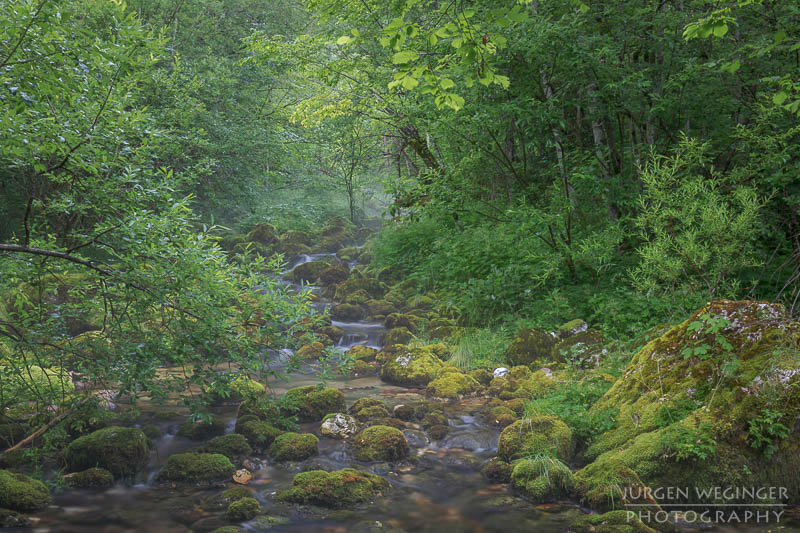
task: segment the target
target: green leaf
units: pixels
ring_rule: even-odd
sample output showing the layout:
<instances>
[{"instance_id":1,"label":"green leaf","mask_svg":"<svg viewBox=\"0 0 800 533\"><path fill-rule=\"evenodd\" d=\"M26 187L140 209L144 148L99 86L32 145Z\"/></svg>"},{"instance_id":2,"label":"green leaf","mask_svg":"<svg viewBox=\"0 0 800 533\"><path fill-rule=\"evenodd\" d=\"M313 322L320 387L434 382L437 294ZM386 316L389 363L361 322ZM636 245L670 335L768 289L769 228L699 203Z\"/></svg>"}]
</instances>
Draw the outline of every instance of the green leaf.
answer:
<instances>
[{"instance_id":1,"label":"green leaf","mask_svg":"<svg viewBox=\"0 0 800 533\"><path fill-rule=\"evenodd\" d=\"M773 96L773 103L776 105L780 106L785 102L789 95L787 91L783 90L782 90L778 92Z\"/></svg>"},{"instance_id":2,"label":"green leaf","mask_svg":"<svg viewBox=\"0 0 800 533\"><path fill-rule=\"evenodd\" d=\"M407 76L402 81L402 85L406 90L410 91L417 87L419 85L419 81L413 77Z\"/></svg>"},{"instance_id":3,"label":"green leaf","mask_svg":"<svg viewBox=\"0 0 800 533\"><path fill-rule=\"evenodd\" d=\"M394 64L405 64L417 59L417 55L416 52L409 50L403 50L398 52L393 55L392 60Z\"/></svg>"}]
</instances>

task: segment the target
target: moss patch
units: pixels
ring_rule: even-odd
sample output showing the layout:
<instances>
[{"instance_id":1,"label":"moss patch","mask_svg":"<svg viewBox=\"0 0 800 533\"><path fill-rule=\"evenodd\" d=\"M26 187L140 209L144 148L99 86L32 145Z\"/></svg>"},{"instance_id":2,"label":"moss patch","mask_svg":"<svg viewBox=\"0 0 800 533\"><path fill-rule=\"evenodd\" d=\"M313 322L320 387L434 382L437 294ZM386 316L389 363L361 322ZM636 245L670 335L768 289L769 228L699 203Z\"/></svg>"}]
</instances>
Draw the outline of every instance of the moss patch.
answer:
<instances>
[{"instance_id":1,"label":"moss patch","mask_svg":"<svg viewBox=\"0 0 800 533\"><path fill-rule=\"evenodd\" d=\"M498 456L507 461L511 461L529 456L542 455L554 457L566 462L570 461L574 452L574 446L571 431L565 423L553 416L540 415L519 420L504 429L498 440Z\"/></svg>"},{"instance_id":2,"label":"moss patch","mask_svg":"<svg viewBox=\"0 0 800 533\"><path fill-rule=\"evenodd\" d=\"M341 412L345 410L345 401L343 393L336 388L326 387L319 385L312 385L290 389L286 393L286 398L290 400L298 409L298 417L300 421L310 422L315 421L321 421L326 414L336 412Z\"/></svg>"},{"instance_id":3,"label":"moss patch","mask_svg":"<svg viewBox=\"0 0 800 533\"><path fill-rule=\"evenodd\" d=\"M79 438L69 444L63 453L68 470L77 471L93 467L101 467L110 471L115 477L133 475L140 471L146 463L148 455L148 439L140 429L111 426L94 432Z\"/></svg>"},{"instance_id":4,"label":"moss patch","mask_svg":"<svg viewBox=\"0 0 800 533\"><path fill-rule=\"evenodd\" d=\"M308 433L300 434L292 432L287 432L277 437L269 448L269 452L272 459L279 462L288 461L301 461L316 455L319 453L318 448L319 439L314 435Z\"/></svg>"},{"instance_id":5,"label":"moss patch","mask_svg":"<svg viewBox=\"0 0 800 533\"><path fill-rule=\"evenodd\" d=\"M233 475L235 468L228 458L220 454L196 453L171 454L162 470L158 474L156 478L158 482L210 482L223 480L229 478Z\"/></svg>"},{"instance_id":6,"label":"moss patch","mask_svg":"<svg viewBox=\"0 0 800 533\"><path fill-rule=\"evenodd\" d=\"M525 329L521 330L509 346L506 353L506 360L512 365L527 365L538 360L546 360L550 358L552 350L558 339L550 334L541 330L533 329Z\"/></svg>"},{"instance_id":7,"label":"moss patch","mask_svg":"<svg viewBox=\"0 0 800 533\"><path fill-rule=\"evenodd\" d=\"M317 470L297 474L293 480L292 487L278 493L278 498L283 501L304 504L312 504L326 507L337 508L345 507L369 501L380 492L388 489L390 485L386 480L376 475L350 468L346 468L338 471L328 472Z\"/></svg>"},{"instance_id":8,"label":"moss patch","mask_svg":"<svg viewBox=\"0 0 800 533\"><path fill-rule=\"evenodd\" d=\"M240 459L251 454L253 450L243 435L235 433L215 437L206 443L200 448L203 453L212 453L221 454L227 457L233 461Z\"/></svg>"},{"instance_id":9,"label":"moss patch","mask_svg":"<svg viewBox=\"0 0 800 533\"><path fill-rule=\"evenodd\" d=\"M231 503L226 510L226 516L228 520L236 522L241 522L250 520L256 517L261 511L261 506L255 498L249 497L245 497Z\"/></svg>"},{"instance_id":10,"label":"moss patch","mask_svg":"<svg viewBox=\"0 0 800 533\"><path fill-rule=\"evenodd\" d=\"M0 470L0 508L5 508L15 511L28 512L42 509L50 503L50 496L47 487L39 481L21 474L10 472L6 470Z\"/></svg>"},{"instance_id":11,"label":"moss patch","mask_svg":"<svg viewBox=\"0 0 800 533\"><path fill-rule=\"evenodd\" d=\"M390 356L381 369L380 376L383 381L397 385L412 387L424 387L438 375L444 364L441 360L429 346L403 349Z\"/></svg>"},{"instance_id":12,"label":"moss patch","mask_svg":"<svg viewBox=\"0 0 800 533\"><path fill-rule=\"evenodd\" d=\"M405 458L409 452L409 444L401 431L395 428L381 425L376 425L364 429L353 438L351 443L356 459L369 462L374 461L396 461Z\"/></svg>"},{"instance_id":13,"label":"moss patch","mask_svg":"<svg viewBox=\"0 0 800 533\"><path fill-rule=\"evenodd\" d=\"M480 389L480 384L471 376L455 372L445 374L430 382L425 390L428 395L440 398L453 399L476 392Z\"/></svg>"},{"instance_id":14,"label":"moss patch","mask_svg":"<svg viewBox=\"0 0 800 533\"><path fill-rule=\"evenodd\" d=\"M111 472L103 468L91 468L89 469L64 476L64 480L67 486L75 488L105 488L113 486L114 482L114 477Z\"/></svg>"}]
</instances>

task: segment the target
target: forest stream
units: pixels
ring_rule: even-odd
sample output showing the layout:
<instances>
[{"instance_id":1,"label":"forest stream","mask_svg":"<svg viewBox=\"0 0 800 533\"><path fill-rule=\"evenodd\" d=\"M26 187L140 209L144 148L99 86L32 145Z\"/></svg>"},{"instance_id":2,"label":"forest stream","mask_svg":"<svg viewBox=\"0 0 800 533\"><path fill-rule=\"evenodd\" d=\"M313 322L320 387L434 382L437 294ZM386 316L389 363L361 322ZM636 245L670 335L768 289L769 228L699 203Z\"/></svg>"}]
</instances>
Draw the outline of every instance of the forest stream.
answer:
<instances>
[{"instance_id":1,"label":"forest stream","mask_svg":"<svg viewBox=\"0 0 800 533\"><path fill-rule=\"evenodd\" d=\"M252 479L244 485L261 505L262 513L241 525L247 531L335 532L376 531L505 533L511 531L566 532L571 524L590 510L572 501L534 505L513 492L507 484L489 482L480 471L496 453L501 428L486 422L483 412L488 398L477 396L442 403L447 432L435 440L416 419L401 424L410 448L409 458L394 463L356 461L345 441L321 436L319 422L301 423L298 432L319 435L319 454L300 462L276 463L258 454L245 461L252 470ZM157 533L206 532L230 525L223 513L228 504L219 497L224 489L237 486L234 482L200 487L158 483L155 477L170 455L186 452L199 442L175 434L184 416L167 419L148 417L136 421L139 426L153 422L162 435L153 439L154 450L144 471L140 472L132 483L118 482L108 490L69 489L54 495L51 506L35 516L29 530L38 533L92 532L115 533L142 531ZM392 487L377 494L371 501L342 511L283 503L275 497L278 491L291 485L293 476L299 472L317 469L332 471L352 466L385 477ZM326 386L342 390L348 407L361 398L371 398L383 402L391 414L396 406L426 402L424 390L387 384L374 375L344 377L338 374L323 380ZM382 323L363 321L331 323L344 331L335 348L344 352L358 344L379 349L386 330ZM269 384L273 392L280 395L290 388L320 383L319 367L308 365ZM233 433L237 415L235 405L217 408L215 415L225 423L225 433ZM311 261L323 259L336 260L335 254L307 254L296 257L290 269ZM773 527L717 526L713 531L726 532L772 531ZM331 306L332 302L318 297L314 305L320 312ZM800 526L781 526L780 531L799 532ZM281 365L286 359L276 358L273 364ZM321 287L310 287L318 295ZM351 270L356 261L346 263Z\"/></svg>"}]
</instances>

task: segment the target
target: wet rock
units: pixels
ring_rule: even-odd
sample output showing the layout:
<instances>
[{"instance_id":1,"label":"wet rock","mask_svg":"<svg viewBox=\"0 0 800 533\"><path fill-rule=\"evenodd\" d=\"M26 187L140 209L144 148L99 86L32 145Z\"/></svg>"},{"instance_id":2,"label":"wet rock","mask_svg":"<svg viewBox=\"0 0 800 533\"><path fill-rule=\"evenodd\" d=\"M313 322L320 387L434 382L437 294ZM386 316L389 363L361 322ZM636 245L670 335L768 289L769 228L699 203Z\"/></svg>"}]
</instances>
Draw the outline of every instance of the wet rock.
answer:
<instances>
[{"instance_id":1,"label":"wet rock","mask_svg":"<svg viewBox=\"0 0 800 533\"><path fill-rule=\"evenodd\" d=\"M356 419L349 415L341 413L335 413L325 417L325 419L321 425L320 430L321 435L332 438L340 439L344 439L353 435L358 431L358 423Z\"/></svg>"},{"instance_id":2,"label":"wet rock","mask_svg":"<svg viewBox=\"0 0 800 533\"><path fill-rule=\"evenodd\" d=\"M368 362L374 361L378 350L367 346L359 345L355 345L346 352L348 357L357 360Z\"/></svg>"},{"instance_id":3,"label":"wet rock","mask_svg":"<svg viewBox=\"0 0 800 533\"><path fill-rule=\"evenodd\" d=\"M389 413L385 405L382 404L378 405L372 405L361 409L355 412L354 415L359 421L364 422L381 418L386 418L390 417Z\"/></svg>"},{"instance_id":4,"label":"wet rock","mask_svg":"<svg viewBox=\"0 0 800 533\"><path fill-rule=\"evenodd\" d=\"M156 475L156 480L160 482L209 482L227 480L234 474L235 468L228 458L220 454L193 453L171 454L162 470Z\"/></svg>"},{"instance_id":5,"label":"wet rock","mask_svg":"<svg viewBox=\"0 0 800 533\"><path fill-rule=\"evenodd\" d=\"M482 470L482 473L487 480L500 483L509 483L511 479L512 465L496 456L488 461Z\"/></svg>"},{"instance_id":6,"label":"wet rock","mask_svg":"<svg viewBox=\"0 0 800 533\"><path fill-rule=\"evenodd\" d=\"M444 365L436 353L427 346L407 348L390 357L381 368L380 376L383 381L397 385L412 387L423 387L433 380Z\"/></svg>"},{"instance_id":7,"label":"wet rock","mask_svg":"<svg viewBox=\"0 0 800 533\"><path fill-rule=\"evenodd\" d=\"M361 431L352 439L351 443L356 459L367 462L376 461L397 461L406 457L409 452L409 445L403 433L399 429L378 425L369 427Z\"/></svg>"},{"instance_id":8,"label":"wet rock","mask_svg":"<svg viewBox=\"0 0 800 533\"><path fill-rule=\"evenodd\" d=\"M379 316L384 316L384 317L396 312L396 309L394 305L386 300L377 300L371 299L366 302L365 306L367 310L367 314L372 317Z\"/></svg>"},{"instance_id":9,"label":"wet rock","mask_svg":"<svg viewBox=\"0 0 800 533\"><path fill-rule=\"evenodd\" d=\"M556 332L559 338L564 339L566 338L588 330L588 325L583 319L575 319L559 325Z\"/></svg>"},{"instance_id":10,"label":"wet rock","mask_svg":"<svg viewBox=\"0 0 800 533\"><path fill-rule=\"evenodd\" d=\"M215 437L200 447L200 451L207 453L216 453L224 455L233 461L237 461L252 453L252 449L244 435L232 433Z\"/></svg>"},{"instance_id":11,"label":"wet rock","mask_svg":"<svg viewBox=\"0 0 800 533\"><path fill-rule=\"evenodd\" d=\"M8 509L12 511L29 512L39 510L45 508L50 502L50 496L47 487L41 482L19 473L15 473L5 470L0 470L0 508Z\"/></svg>"},{"instance_id":12,"label":"wet rock","mask_svg":"<svg viewBox=\"0 0 800 533\"><path fill-rule=\"evenodd\" d=\"M224 490L217 498L217 500L225 504L228 504L246 497L252 497L253 493L250 489L241 486L237 486Z\"/></svg>"},{"instance_id":13,"label":"wet rock","mask_svg":"<svg viewBox=\"0 0 800 533\"><path fill-rule=\"evenodd\" d=\"M284 431L267 422L260 420L256 417L249 415L249 420L239 419L244 420L241 425L237 419L237 429L246 439L248 443L254 450L263 452L267 450L272 443L280 434L284 433Z\"/></svg>"},{"instance_id":14,"label":"wet rock","mask_svg":"<svg viewBox=\"0 0 800 533\"><path fill-rule=\"evenodd\" d=\"M318 260L301 264L285 276L298 283L302 282L311 283L315 282L319 277L320 273L331 266L328 261Z\"/></svg>"},{"instance_id":15,"label":"wet rock","mask_svg":"<svg viewBox=\"0 0 800 533\"><path fill-rule=\"evenodd\" d=\"M409 421L414 418L415 410L413 406L404 404L399 404L394 407L392 412L395 417L401 420L405 421Z\"/></svg>"},{"instance_id":16,"label":"wet rock","mask_svg":"<svg viewBox=\"0 0 800 533\"><path fill-rule=\"evenodd\" d=\"M254 531L264 531L272 528L289 524L290 522L289 518L278 516L268 516L262 515L252 520L251 525Z\"/></svg>"},{"instance_id":17,"label":"wet rock","mask_svg":"<svg viewBox=\"0 0 800 533\"><path fill-rule=\"evenodd\" d=\"M535 455L543 455L555 457L567 462L571 459L574 452L574 444L571 431L567 425L555 416L539 415L517 421L504 429L498 440L498 456L509 462L523 457Z\"/></svg>"},{"instance_id":18,"label":"wet rock","mask_svg":"<svg viewBox=\"0 0 800 533\"><path fill-rule=\"evenodd\" d=\"M338 343L340 339L344 336L344 330L338 327L329 325L324 327L320 330L322 334L328 337L334 344Z\"/></svg>"},{"instance_id":19,"label":"wet rock","mask_svg":"<svg viewBox=\"0 0 800 533\"><path fill-rule=\"evenodd\" d=\"M279 436L274 440L269 449L269 453L273 460L278 462L293 461L301 461L319 454L318 446L319 440L315 435L308 433L301 433L288 432Z\"/></svg>"},{"instance_id":20,"label":"wet rock","mask_svg":"<svg viewBox=\"0 0 800 533\"><path fill-rule=\"evenodd\" d=\"M480 389L480 384L474 379L467 375L455 372L451 372L443 375L430 382L426 389L426 393L430 396L447 399L456 399L468 394L472 394Z\"/></svg>"},{"instance_id":21,"label":"wet rock","mask_svg":"<svg viewBox=\"0 0 800 533\"><path fill-rule=\"evenodd\" d=\"M364 290L356 290L348 295L342 303L354 305L358 306L362 306L372 299L371 298L370 294Z\"/></svg>"},{"instance_id":22,"label":"wet rock","mask_svg":"<svg viewBox=\"0 0 800 533\"><path fill-rule=\"evenodd\" d=\"M338 471L328 472L317 470L297 474L293 480L291 488L278 493L278 498L283 501L304 504L312 504L326 507L339 508L369 501L381 492L390 489L390 484L380 476L350 468L346 468Z\"/></svg>"},{"instance_id":23,"label":"wet rock","mask_svg":"<svg viewBox=\"0 0 800 533\"><path fill-rule=\"evenodd\" d=\"M300 387L289 389L286 393L286 398L294 404L297 408L298 419L302 422L306 422L321 421L326 414L331 413L341 412L345 410L345 401L343 393L337 389L329 387L324 387L320 385L311 385L309 386Z\"/></svg>"},{"instance_id":24,"label":"wet rock","mask_svg":"<svg viewBox=\"0 0 800 533\"><path fill-rule=\"evenodd\" d=\"M590 365L595 366L599 363L599 359L603 352L603 344L606 342L601 332L593 330L586 330L567 337L554 346L553 351L552 359L559 361L580 363L584 366Z\"/></svg>"},{"instance_id":25,"label":"wet rock","mask_svg":"<svg viewBox=\"0 0 800 533\"><path fill-rule=\"evenodd\" d=\"M343 303L334 306L331 310L331 316L333 320L344 322L356 322L362 320L365 315L363 309L358 305L347 303Z\"/></svg>"},{"instance_id":26,"label":"wet rock","mask_svg":"<svg viewBox=\"0 0 800 533\"><path fill-rule=\"evenodd\" d=\"M224 526L215 529L210 533L240 533L244 531L242 528L235 526Z\"/></svg>"},{"instance_id":27,"label":"wet rock","mask_svg":"<svg viewBox=\"0 0 800 533\"><path fill-rule=\"evenodd\" d=\"M403 430L403 432L411 446L419 448L428 446L430 444L430 440L426 434L422 431L410 429Z\"/></svg>"},{"instance_id":28,"label":"wet rock","mask_svg":"<svg viewBox=\"0 0 800 533\"><path fill-rule=\"evenodd\" d=\"M437 441L441 440L445 438L449 432L450 428L446 425L437 424L432 426L428 428L428 433L433 440Z\"/></svg>"},{"instance_id":29,"label":"wet rock","mask_svg":"<svg viewBox=\"0 0 800 533\"><path fill-rule=\"evenodd\" d=\"M326 286L336 284L346 280L349 276L349 272L347 268L341 265L333 265L321 271L318 277L321 285Z\"/></svg>"},{"instance_id":30,"label":"wet rock","mask_svg":"<svg viewBox=\"0 0 800 533\"><path fill-rule=\"evenodd\" d=\"M140 429L111 426L81 437L70 443L62 453L68 470L73 471L78 471L97 466L107 469L116 477L133 475L140 471L146 463L149 451L147 437Z\"/></svg>"},{"instance_id":31,"label":"wet rock","mask_svg":"<svg viewBox=\"0 0 800 533\"><path fill-rule=\"evenodd\" d=\"M314 360L324 356L325 352L325 345L321 342L315 342L303 346L297 351L296 355L300 358L304 360Z\"/></svg>"},{"instance_id":32,"label":"wet rock","mask_svg":"<svg viewBox=\"0 0 800 533\"><path fill-rule=\"evenodd\" d=\"M552 350L558 340L555 336L541 330L533 329L522 329L511 343L506 353L506 360L513 365L527 365L539 360L548 360L551 356Z\"/></svg>"},{"instance_id":33,"label":"wet rock","mask_svg":"<svg viewBox=\"0 0 800 533\"><path fill-rule=\"evenodd\" d=\"M31 520L23 514L7 509L0 509L0 528L11 528L26 527L31 524Z\"/></svg>"},{"instance_id":34,"label":"wet rock","mask_svg":"<svg viewBox=\"0 0 800 533\"><path fill-rule=\"evenodd\" d=\"M508 374L509 370L508 368L502 367L498 367L500 368L496 368L493 372L493 377L496 378L500 378L504 377Z\"/></svg>"},{"instance_id":35,"label":"wet rock","mask_svg":"<svg viewBox=\"0 0 800 533\"><path fill-rule=\"evenodd\" d=\"M188 421L180 425L177 434L179 436L189 438L193 440L205 440L216 436L223 435L225 431L225 424L220 420L215 418L210 421Z\"/></svg>"},{"instance_id":36,"label":"wet rock","mask_svg":"<svg viewBox=\"0 0 800 533\"><path fill-rule=\"evenodd\" d=\"M386 285L374 278L358 278L345 281L338 285L336 291L335 299L339 301L345 301L349 295L359 290L365 291L371 299L382 299L387 290Z\"/></svg>"},{"instance_id":37,"label":"wet rock","mask_svg":"<svg viewBox=\"0 0 800 533\"><path fill-rule=\"evenodd\" d=\"M384 320L384 326L389 330L397 328L405 328L412 332L416 329L417 318L410 315L398 313L389 313Z\"/></svg>"},{"instance_id":38,"label":"wet rock","mask_svg":"<svg viewBox=\"0 0 800 533\"><path fill-rule=\"evenodd\" d=\"M226 510L226 516L230 521L239 522L248 521L256 517L261 511L261 506L255 498L249 497L245 497L231 503Z\"/></svg>"},{"instance_id":39,"label":"wet rock","mask_svg":"<svg viewBox=\"0 0 800 533\"><path fill-rule=\"evenodd\" d=\"M65 475L63 478L66 485L73 488L107 488L113 486L114 482L114 477L111 472L103 468L90 468L86 470Z\"/></svg>"}]
</instances>

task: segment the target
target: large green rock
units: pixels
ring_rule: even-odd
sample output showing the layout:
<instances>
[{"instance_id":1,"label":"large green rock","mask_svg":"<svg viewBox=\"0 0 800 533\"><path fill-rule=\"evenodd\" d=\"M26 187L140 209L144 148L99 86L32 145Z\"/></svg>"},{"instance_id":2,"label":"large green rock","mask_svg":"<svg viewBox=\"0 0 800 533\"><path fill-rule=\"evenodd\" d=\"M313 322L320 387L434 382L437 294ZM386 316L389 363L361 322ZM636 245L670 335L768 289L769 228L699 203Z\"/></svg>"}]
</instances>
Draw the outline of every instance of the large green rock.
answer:
<instances>
[{"instance_id":1,"label":"large green rock","mask_svg":"<svg viewBox=\"0 0 800 533\"><path fill-rule=\"evenodd\" d=\"M400 350L392 353L384 363L380 372L380 376L383 381L396 385L412 387L423 387L436 378L445 365L432 348L432 346L404 347Z\"/></svg>"},{"instance_id":2,"label":"large green rock","mask_svg":"<svg viewBox=\"0 0 800 533\"><path fill-rule=\"evenodd\" d=\"M148 440L142 430L135 428L126 428L111 426L81 437L71 442L63 452L64 460L69 471L79 471L94 467L105 468L117 477L134 475L145 466L148 456Z\"/></svg>"},{"instance_id":3,"label":"large green rock","mask_svg":"<svg viewBox=\"0 0 800 533\"><path fill-rule=\"evenodd\" d=\"M455 399L459 397L477 392L480 388L480 384L475 379L468 375L457 372L447 372L429 383L426 389L426 393L430 396L448 399Z\"/></svg>"},{"instance_id":4,"label":"large green rock","mask_svg":"<svg viewBox=\"0 0 800 533\"><path fill-rule=\"evenodd\" d=\"M171 454L162 470L157 474L156 480L160 482L206 482L221 481L229 478L234 474L235 468L228 458L220 454L198 453Z\"/></svg>"},{"instance_id":5,"label":"large green rock","mask_svg":"<svg viewBox=\"0 0 800 533\"><path fill-rule=\"evenodd\" d=\"M319 440L315 435L308 433L301 434L292 432L288 432L279 436L274 440L269 449L270 455L273 460L278 462L293 461L301 461L319 454L318 446Z\"/></svg>"},{"instance_id":6,"label":"large green rock","mask_svg":"<svg viewBox=\"0 0 800 533\"><path fill-rule=\"evenodd\" d=\"M506 360L512 365L528 365L538 360L546 360L550 359L552 351L558 340L558 338L544 331L536 329L523 329L518 333L509 346L506 353Z\"/></svg>"},{"instance_id":7,"label":"large green rock","mask_svg":"<svg viewBox=\"0 0 800 533\"><path fill-rule=\"evenodd\" d=\"M309 385L311 386L298 387L290 389L286 392L286 397L297 409L297 414L300 421L306 422L321 421L326 414L345 411L345 399L343 394L339 389L317 385Z\"/></svg>"},{"instance_id":8,"label":"large green rock","mask_svg":"<svg viewBox=\"0 0 800 533\"><path fill-rule=\"evenodd\" d=\"M50 496L47 487L41 482L24 475L4 470L0 470L0 508L6 508L14 511L29 512L42 509L50 503Z\"/></svg>"},{"instance_id":9,"label":"large green rock","mask_svg":"<svg viewBox=\"0 0 800 533\"><path fill-rule=\"evenodd\" d=\"M383 283L373 278L354 278L343 282L338 285L336 290L335 299L339 301L345 301L349 295L357 291L362 290L366 292L371 299L382 299L387 291L387 286Z\"/></svg>"},{"instance_id":10,"label":"large green rock","mask_svg":"<svg viewBox=\"0 0 800 533\"><path fill-rule=\"evenodd\" d=\"M401 431L393 427L376 425L364 429L353 437L351 443L356 459L367 462L376 461L397 461L408 456L409 448L407 440Z\"/></svg>"},{"instance_id":11,"label":"large green rock","mask_svg":"<svg viewBox=\"0 0 800 533\"><path fill-rule=\"evenodd\" d=\"M574 453L574 444L569 427L561 420L553 416L540 415L519 420L504 429L498 440L498 456L509 462L521 458L541 455L554 457L566 462L570 461Z\"/></svg>"},{"instance_id":12,"label":"large green rock","mask_svg":"<svg viewBox=\"0 0 800 533\"><path fill-rule=\"evenodd\" d=\"M382 491L388 490L391 484L380 476L350 468L346 468L332 472L327 472L320 470L316 470L300 473L295 476L290 488L278 493L279 499L288 502L304 504L312 504L326 507L337 508L345 507L369 501Z\"/></svg>"}]
</instances>

